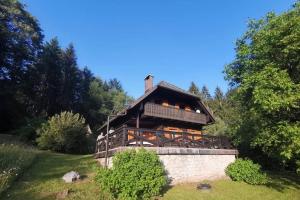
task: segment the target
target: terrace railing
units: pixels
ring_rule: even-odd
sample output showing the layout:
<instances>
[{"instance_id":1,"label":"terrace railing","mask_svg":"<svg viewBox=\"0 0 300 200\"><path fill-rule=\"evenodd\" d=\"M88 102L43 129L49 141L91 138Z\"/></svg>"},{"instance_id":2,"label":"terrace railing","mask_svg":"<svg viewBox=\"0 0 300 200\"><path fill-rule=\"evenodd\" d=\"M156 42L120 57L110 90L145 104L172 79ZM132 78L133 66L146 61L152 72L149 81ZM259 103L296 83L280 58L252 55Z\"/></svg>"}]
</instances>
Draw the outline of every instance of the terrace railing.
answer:
<instances>
[{"instance_id":1,"label":"terrace railing","mask_svg":"<svg viewBox=\"0 0 300 200\"><path fill-rule=\"evenodd\" d=\"M108 141L108 149L112 149L117 147L126 146L133 146L156 147L174 147L197 148L220 149L231 149L233 148L227 137L223 136L215 136L195 134L190 133L186 132L176 132L159 130L145 129L141 129L126 127L122 127L109 134ZM103 139L97 140L96 149L96 153L99 152L106 151L106 143L107 137L103 137Z\"/></svg>"},{"instance_id":2,"label":"terrace railing","mask_svg":"<svg viewBox=\"0 0 300 200\"><path fill-rule=\"evenodd\" d=\"M206 124L207 122L206 115L205 115L202 113L197 113L193 111L189 111L169 106L163 106L158 104L150 103L146 103L144 109L144 115L149 116L162 118L169 119L184 121L202 124Z\"/></svg>"}]
</instances>

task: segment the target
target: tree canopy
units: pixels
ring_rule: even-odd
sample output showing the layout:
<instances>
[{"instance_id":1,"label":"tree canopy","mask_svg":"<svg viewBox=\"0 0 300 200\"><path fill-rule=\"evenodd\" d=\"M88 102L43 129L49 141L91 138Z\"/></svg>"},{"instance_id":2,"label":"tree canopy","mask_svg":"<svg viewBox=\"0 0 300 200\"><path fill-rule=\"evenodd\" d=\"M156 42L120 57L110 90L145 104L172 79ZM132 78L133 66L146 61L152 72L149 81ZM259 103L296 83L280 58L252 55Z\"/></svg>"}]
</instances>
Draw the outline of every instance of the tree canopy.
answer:
<instances>
[{"instance_id":1,"label":"tree canopy","mask_svg":"<svg viewBox=\"0 0 300 200\"><path fill-rule=\"evenodd\" d=\"M25 92L25 88L30 88L30 85L26 81L28 73L36 63L37 57L41 51L43 37L42 32L36 19L33 17L25 10L24 5L17 1L9 0L4 0L0 2L0 72L0 98L1 102L0 111L0 123L1 127L0 130L7 129L15 126L18 122L10 120L13 118L18 121L23 118L27 111L23 105L23 104L27 105L31 103L27 97L29 92Z\"/></svg>"},{"instance_id":2,"label":"tree canopy","mask_svg":"<svg viewBox=\"0 0 300 200\"><path fill-rule=\"evenodd\" d=\"M237 120L234 129L236 130L235 135L236 140L239 145L247 146L251 149L259 149L269 157L278 161L284 166L292 166L298 164L298 169L300 169L300 98L300 11L300 3L296 3L291 9L280 15L269 13L263 18L259 20L251 20L249 24L246 32L236 43L236 57L234 61L225 67L225 71L226 77L235 88L237 92L235 99L241 106L240 120Z\"/></svg>"}]
</instances>

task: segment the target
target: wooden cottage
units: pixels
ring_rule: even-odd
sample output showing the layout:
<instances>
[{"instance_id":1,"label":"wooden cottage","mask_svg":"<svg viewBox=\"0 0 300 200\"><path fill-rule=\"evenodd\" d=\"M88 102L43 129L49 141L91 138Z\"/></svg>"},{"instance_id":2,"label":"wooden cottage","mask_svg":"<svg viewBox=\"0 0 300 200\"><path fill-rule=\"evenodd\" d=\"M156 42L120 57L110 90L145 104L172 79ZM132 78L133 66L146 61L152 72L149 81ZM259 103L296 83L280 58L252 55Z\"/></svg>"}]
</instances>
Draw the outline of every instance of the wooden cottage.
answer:
<instances>
[{"instance_id":1,"label":"wooden cottage","mask_svg":"<svg viewBox=\"0 0 300 200\"><path fill-rule=\"evenodd\" d=\"M177 87L169 83L162 81L153 87L153 76L149 75L145 79L145 93L121 113L115 116L112 116L108 123L106 123L99 129L103 136L97 139L96 154L99 157L103 156L103 152L121 146L134 146L157 147L174 147L197 148L220 149L229 149L231 146L226 137L218 137L203 133L203 126L216 122L208 107L206 107L198 96ZM108 131L109 133L108 137L105 136Z\"/></svg>"},{"instance_id":2,"label":"wooden cottage","mask_svg":"<svg viewBox=\"0 0 300 200\"><path fill-rule=\"evenodd\" d=\"M203 103L199 97L164 81L158 83L157 85L153 86L153 77L150 75L145 78L145 93L131 105L117 115L110 118L109 123L105 123L100 129L101 134L98 138L96 148L95 157L100 164L105 166L112 167L113 163L113 155L117 152L140 147L156 152L164 166L171 184L176 184L182 182L192 182L217 179L226 176L225 171L226 167L235 160L235 156L239 153L233 148L227 138L222 136L214 136L204 132L204 126L215 122L213 115Z\"/></svg>"}]
</instances>

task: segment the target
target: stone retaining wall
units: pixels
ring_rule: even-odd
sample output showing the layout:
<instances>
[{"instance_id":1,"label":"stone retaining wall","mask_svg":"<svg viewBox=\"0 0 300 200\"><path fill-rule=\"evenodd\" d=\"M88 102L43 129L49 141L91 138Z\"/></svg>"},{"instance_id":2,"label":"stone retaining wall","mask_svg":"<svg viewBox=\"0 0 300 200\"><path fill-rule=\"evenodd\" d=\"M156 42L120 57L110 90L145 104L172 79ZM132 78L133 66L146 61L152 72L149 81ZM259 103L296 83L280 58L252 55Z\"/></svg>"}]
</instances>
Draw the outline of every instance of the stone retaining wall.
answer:
<instances>
[{"instance_id":1,"label":"stone retaining wall","mask_svg":"<svg viewBox=\"0 0 300 200\"><path fill-rule=\"evenodd\" d=\"M235 158L238 153L237 150L227 149L207 149L185 148L152 147L149 147L144 149L155 151L158 155L164 166L168 176L172 184L175 184L183 182L194 182L204 180L210 180L222 178L226 177L224 169L232 162L234 162ZM137 149L140 147L119 147L109 151L108 164L109 167L112 167L112 157L114 153L128 149ZM105 161L103 152L99 153L95 155L100 164L104 165Z\"/></svg>"}]
</instances>

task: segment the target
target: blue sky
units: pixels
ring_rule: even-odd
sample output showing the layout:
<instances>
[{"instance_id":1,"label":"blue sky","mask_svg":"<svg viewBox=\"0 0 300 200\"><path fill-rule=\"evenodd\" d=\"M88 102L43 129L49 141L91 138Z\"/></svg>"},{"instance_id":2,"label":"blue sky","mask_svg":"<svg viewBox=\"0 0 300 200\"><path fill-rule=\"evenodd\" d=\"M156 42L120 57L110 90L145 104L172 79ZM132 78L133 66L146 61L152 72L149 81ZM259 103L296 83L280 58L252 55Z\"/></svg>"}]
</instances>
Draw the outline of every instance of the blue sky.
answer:
<instances>
[{"instance_id":1,"label":"blue sky","mask_svg":"<svg viewBox=\"0 0 300 200\"><path fill-rule=\"evenodd\" d=\"M270 11L280 13L290 8L294 0L183 0L109 0L105 1L95 0L22 0L28 6L27 8L39 21L47 40L57 36L62 46L66 47L70 42L74 44L78 58L78 62L81 67L88 66L95 75L104 79L115 78L119 79L128 94L137 97L143 94L144 87L143 78L148 74L154 75L156 83L162 79L185 89L189 87L191 80L200 86L206 84L212 93L216 86L220 86L225 91L228 87L228 83L224 80L222 71L225 65L234 59L234 41L245 32L247 21L254 18L260 18Z\"/></svg>"}]
</instances>

